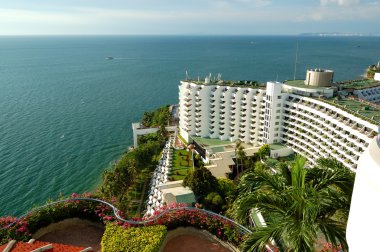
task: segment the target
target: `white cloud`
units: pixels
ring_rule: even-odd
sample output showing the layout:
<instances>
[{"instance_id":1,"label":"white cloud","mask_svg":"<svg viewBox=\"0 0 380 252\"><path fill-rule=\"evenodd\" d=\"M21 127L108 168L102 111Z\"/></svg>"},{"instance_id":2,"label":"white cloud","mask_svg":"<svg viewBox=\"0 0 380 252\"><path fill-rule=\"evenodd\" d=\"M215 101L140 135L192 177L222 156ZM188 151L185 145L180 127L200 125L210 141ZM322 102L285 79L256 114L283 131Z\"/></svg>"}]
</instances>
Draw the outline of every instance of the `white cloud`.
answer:
<instances>
[{"instance_id":1,"label":"white cloud","mask_svg":"<svg viewBox=\"0 0 380 252\"><path fill-rule=\"evenodd\" d=\"M270 0L232 0L235 2L246 3L253 4L257 6L265 6L270 5L272 1Z\"/></svg>"},{"instance_id":2,"label":"white cloud","mask_svg":"<svg viewBox=\"0 0 380 252\"><path fill-rule=\"evenodd\" d=\"M215 6L218 7L222 7L235 8L242 7L246 8L247 6L250 7L261 7L271 5L272 1L273 0L210 0L210 3Z\"/></svg>"},{"instance_id":3,"label":"white cloud","mask_svg":"<svg viewBox=\"0 0 380 252\"><path fill-rule=\"evenodd\" d=\"M303 22L312 21L323 21L327 22L344 21L369 21L378 22L378 18L380 11L380 4L372 3L364 4L357 5L353 7L348 7L342 8L337 6L333 8L323 6L316 8L305 10L303 14L297 17L297 21Z\"/></svg>"},{"instance_id":4,"label":"white cloud","mask_svg":"<svg viewBox=\"0 0 380 252\"><path fill-rule=\"evenodd\" d=\"M301 6L297 8L293 6L285 6L279 7L274 5L270 8L253 8L254 4L269 3L265 0L210 0L213 4L214 9L206 8L195 11L189 11L185 9L169 10L145 10L106 8L68 7L53 11L32 10L24 9L0 9L0 34L136 34L172 34L185 32L209 34L218 33L231 34L239 32L244 33L254 33L258 31L264 31L268 33L286 33L290 28L293 32L297 32L297 27L305 27L305 24L316 25L321 31L333 27L335 23L349 21L365 21L371 29L375 30L379 23L380 4L371 3L363 3L349 7L341 7L338 2L331 6ZM226 6L215 7L217 3L226 3ZM243 8L235 8L228 6L243 6ZM237 1L245 2L238 5Z\"/></svg>"},{"instance_id":5,"label":"white cloud","mask_svg":"<svg viewBox=\"0 0 380 252\"><path fill-rule=\"evenodd\" d=\"M346 6L355 5L360 3L360 0L320 0L321 5L324 6L330 5L332 4L342 6Z\"/></svg>"}]
</instances>

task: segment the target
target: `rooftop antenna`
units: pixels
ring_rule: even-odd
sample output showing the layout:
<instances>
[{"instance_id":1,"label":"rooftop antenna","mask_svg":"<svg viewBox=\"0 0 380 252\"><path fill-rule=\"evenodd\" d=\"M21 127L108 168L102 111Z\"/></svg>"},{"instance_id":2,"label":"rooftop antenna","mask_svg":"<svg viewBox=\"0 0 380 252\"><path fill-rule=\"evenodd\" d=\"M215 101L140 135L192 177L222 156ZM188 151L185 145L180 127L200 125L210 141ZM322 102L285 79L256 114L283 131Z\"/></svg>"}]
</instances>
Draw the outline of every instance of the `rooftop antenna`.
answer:
<instances>
[{"instance_id":1,"label":"rooftop antenna","mask_svg":"<svg viewBox=\"0 0 380 252\"><path fill-rule=\"evenodd\" d=\"M296 51L295 60L294 67L294 71L293 80L295 80L296 76L297 65L298 57L298 48L299 50L298 41L297 42Z\"/></svg>"}]
</instances>

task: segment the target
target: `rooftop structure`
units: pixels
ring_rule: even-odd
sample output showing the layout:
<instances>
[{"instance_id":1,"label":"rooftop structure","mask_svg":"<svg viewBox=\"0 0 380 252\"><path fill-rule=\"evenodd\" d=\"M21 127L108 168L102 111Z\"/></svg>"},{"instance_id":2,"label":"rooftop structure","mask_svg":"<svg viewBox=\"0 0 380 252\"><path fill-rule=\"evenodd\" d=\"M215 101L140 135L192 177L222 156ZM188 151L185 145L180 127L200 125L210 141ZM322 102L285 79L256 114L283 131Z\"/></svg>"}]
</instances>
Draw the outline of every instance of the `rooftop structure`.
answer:
<instances>
[{"instance_id":1,"label":"rooftop structure","mask_svg":"<svg viewBox=\"0 0 380 252\"><path fill-rule=\"evenodd\" d=\"M332 70L318 69L308 69L306 75L305 85L310 86L325 87L329 87L332 85L334 73Z\"/></svg>"},{"instance_id":2,"label":"rooftop structure","mask_svg":"<svg viewBox=\"0 0 380 252\"><path fill-rule=\"evenodd\" d=\"M161 189L163 195L163 199L166 204L177 203L186 203L191 205L192 204L196 202L195 197L193 192L190 188L182 186L183 181L181 180L179 181L167 182L164 184L160 186L160 191Z\"/></svg>"}]
</instances>

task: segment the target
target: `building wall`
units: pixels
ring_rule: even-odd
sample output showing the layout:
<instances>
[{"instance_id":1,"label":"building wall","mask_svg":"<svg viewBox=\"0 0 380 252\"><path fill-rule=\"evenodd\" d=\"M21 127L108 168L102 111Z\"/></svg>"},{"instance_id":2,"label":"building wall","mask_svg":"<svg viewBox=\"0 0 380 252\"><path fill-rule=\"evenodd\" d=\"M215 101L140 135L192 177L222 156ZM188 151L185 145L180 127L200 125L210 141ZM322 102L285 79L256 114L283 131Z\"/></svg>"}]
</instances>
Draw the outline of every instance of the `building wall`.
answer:
<instances>
[{"instance_id":1,"label":"building wall","mask_svg":"<svg viewBox=\"0 0 380 252\"><path fill-rule=\"evenodd\" d=\"M352 170L356 169L358 160L360 156L368 146L373 137L373 131L377 131L377 125L374 125L352 115L338 108L316 99L290 94L284 103L283 140L286 144L292 147L294 151L301 154L306 157L313 163L320 157L332 157L336 159Z\"/></svg>"},{"instance_id":2,"label":"building wall","mask_svg":"<svg viewBox=\"0 0 380 252\"><path fill-rule=\"evenodd\" d=\"M264 127L263 132L263 138L262 142L268 144L277 143L281 142L282 122L282 118L283 96L281 91L282 89L282 84L278 82L268 82L267 87L265 101Z\"/></svg>"},{"instance_id":3,"label":"building wall","mask_svg":"<svg viewBox=\"0 0 380 252\"><path fill-rule=\"evenodd\" d=\"M369 147L360 158L356 174L354 188L351 203L349 216L346 233L347 241L349 246L350 252L373 251L377 250L375 242L378 238L378 228L380 224L380 219L379 215L380 207L380 186L378 180L380 176L380 135L378 138L378 143L374 140L371 142Z\"/></svg>"},{"instance_id":4,"label":"building wall","mask_svg":"<svg viewBox=\"0 0 380 252\"><path fill-rule=\"evenodd\" d=\"M252 88L216 85L208 84L198 84L185 81L181 81L179 88L179 116L180 120L179 125L181 135L188 140L189 136L194 136L216 138L223 140L235 141L239 139L245 143L249 143L256 146L260 144L260 118L263 107L263 102L265 90Z\"/></svg>"},{"instance_id":5,"label":"building wall","mask_svg":"<svg viewBox=\"0 0 380 252\"><path fill-rule=\"evenodd\" d=\"M380 83L378 87L369 88L365 89L357 90L354 91L354 94L358 96L358 98L366 100L380 105Z\"/></svg>"},{"instance_id":6,"label":"building wall","mask_svg":"<svg viewBox=\"0 0 380 252\"><path fill-rule=\"evenodd\" d=\"M374 78L374 80L380 81L380 73L375 73Z\"/></svg>"}]
</instances>

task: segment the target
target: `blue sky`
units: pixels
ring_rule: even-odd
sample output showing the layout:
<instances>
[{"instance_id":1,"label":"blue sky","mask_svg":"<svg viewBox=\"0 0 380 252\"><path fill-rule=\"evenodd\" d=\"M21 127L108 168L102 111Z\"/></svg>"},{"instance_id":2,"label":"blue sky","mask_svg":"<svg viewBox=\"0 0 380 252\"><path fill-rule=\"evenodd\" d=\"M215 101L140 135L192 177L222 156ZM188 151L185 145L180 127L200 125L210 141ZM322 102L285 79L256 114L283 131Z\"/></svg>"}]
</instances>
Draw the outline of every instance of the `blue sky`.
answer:
<instances>
[{"instance_id":1,"label":"blue sky","mask_svg":"<svg viewBox=\"0 0 380 252\"><path fill-rule=\"evenodd\" d=\"M0 35L51 35L70 34L74 35L109 34L170 34L229 35L284 34L296 34L310 32L379 33L380 33L380 0L257 0L193 0L189 1L175 0L109 0L105 1L95 0L13 0L0 3Z\"/></svg>"}]
</instances>

